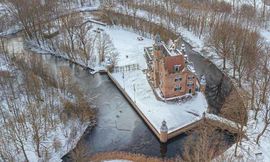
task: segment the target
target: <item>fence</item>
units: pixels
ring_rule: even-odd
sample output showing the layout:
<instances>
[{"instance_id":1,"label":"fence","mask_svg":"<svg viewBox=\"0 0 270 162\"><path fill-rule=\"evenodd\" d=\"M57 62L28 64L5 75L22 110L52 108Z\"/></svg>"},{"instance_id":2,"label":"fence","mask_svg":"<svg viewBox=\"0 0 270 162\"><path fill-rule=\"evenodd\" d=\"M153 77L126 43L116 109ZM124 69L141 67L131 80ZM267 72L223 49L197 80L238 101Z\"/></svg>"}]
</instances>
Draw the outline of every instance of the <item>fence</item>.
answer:
<instances>
[{"instance_id":1,"label":"fence","mask_svg":"<svg viewBox=\"0 0 270 162\"><path fill-rule=\"evenodd\" d=\"M138 64L132 64L128 65L122 66L117 66L113 68L113 72L118 73L118 72L122 72L133 71L140 70L140 68Z\"/></svg>"}]
</instances>

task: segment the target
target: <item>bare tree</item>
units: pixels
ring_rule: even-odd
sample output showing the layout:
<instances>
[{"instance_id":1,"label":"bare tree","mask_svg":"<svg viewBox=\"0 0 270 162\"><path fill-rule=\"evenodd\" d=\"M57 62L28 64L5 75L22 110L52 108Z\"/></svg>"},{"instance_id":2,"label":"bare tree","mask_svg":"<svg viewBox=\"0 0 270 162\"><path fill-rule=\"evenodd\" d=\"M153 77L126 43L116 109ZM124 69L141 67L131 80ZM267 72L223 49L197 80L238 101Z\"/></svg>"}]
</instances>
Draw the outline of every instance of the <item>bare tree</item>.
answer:
<instances>
[{"instance_id":1,"label":"bare tree","mask_svg":"<svg viewBox=\"0 0 270 162\"><path fill-rule=\"evenodd\" d=\"M261 75L260 84L261 82L260 89L261 94L260 98L263 103L267 103L268 92L270 88L270 72L269 68L270 58L269 54L270 50L270 47L266 45L262 54L262 64L259 65L260 68L258 69L261 71Z\"/></svg>"},{"instance_id":2,"label":"bare tree","mask_svg":"<svg viewBox=\"0 0 270 162\"><path fill-rule=\"evenodd\" d=\"M55 13L55 9L56 5L55 1L49 1L45 4L46 5L42 4L42 1L32 0L4 0L4 2L6 6L9 11L16 19L16 20L20 22L23 28L26 35L29 39L35 39L39 45L40 43L40 38L42 38L42 36L43 24L50 20L53 12L54 13Z\"/></svg>"},{"instance_id":3,"label":"bare tree","mask_svg":"<svg viewBox=\"0 0 270 162\"><path fill-rule=\"evenodd\" d=\"M256 139L256 143L259 144L260 144L260 140L262 136L266 133L268 128L269 128L270 124L270 107L269 103L266 103L264 108L263 111L264 109L263 113L264 115L263 120L263 124L264 124L262 129L258 134Z\"/></svg>"},{"instance_id":4,"label":"bare tree","mask_svg":"<svg viewBox=\"0 0 270 162\"><path fill-rule=\"evenodd\" d=\"M74 55L75 50L76 32L78 28L78 27L82 22L82 21L81 17L78 17L71 14L70 14L61 18L61 25L64 37L64 41L66 41L65 47L67 48L64 50L70 59L74 60L76 59Z\"/></svg>"},{"instance_id":5,"label":"bare tree","mask_svg":"<svg viewBox=\"0 0 270 162\"><path fill-rule=\"evenodd\" d=\"M99 63L101 63L105 61L105 57L107 56L108 57L111 52L113 52L114 47L113 46L112 42L108 34L104 33L101 34L100 33L98 39L97 44L97 48L99 59Z\"/></svg>"},{"instance_id":6,"label":"bare tree","mask_svg":"<svg viewBox=\"0 0 270 162\"><path fill-rule=\"evenodd\" d=\"M72 150L71 155L72 160L76 162L84 162L89 160L89 157L87 153L88 148L87 148L86 144L82 142L78 142L77 146Z\"/></svg>"},{"instance_id":7,"label":"bare tree","mask_svg":"<svg viewBox=\"0 0 270 162\"><path fill-rule=\"evenodd\" d=\"M95 37L91 36L90 33L91 26L87 26L87 24L84 24L80 26L76 31L77 42L76 47L79 52L80 59L83 61L86 67L89 67L90 63L90 60L94 53L94 49L95 41L96 41Z\"/></svg>"},{"instance_id":8,"label":"bare tree","mask_svg":"<svg viewBox=\"0 0 270 162\"><path fill-rule=\"evenodd\" d=\"M224 149L222 144L218 138L221 138L221 136L217 136L221 134L215 129L218 129L206 123L203 123L192 133L195 134L190 136L185 143L184 153L183 156L183 160L187 162L195 162L193 161L200 162L208 162L212 160L219 152L220 150Z\"/></svg>"},{"instance_id":9,"label":"bare tree","mask_svg":"<svg viewBox=\"0 0 270 162\"><path fill-rule=\"evenodd\" d=\"M218 23L214 28L212 32L208 41L211 46L215 49L215 52L221 56L222 56L223 60L223 69L226 69L226 61L229 56L229 55L231 52L232 43L231 39L232 35L230 35L232 27L231 23L228 21L225 21Z\"/></svg>"}]
</instances>

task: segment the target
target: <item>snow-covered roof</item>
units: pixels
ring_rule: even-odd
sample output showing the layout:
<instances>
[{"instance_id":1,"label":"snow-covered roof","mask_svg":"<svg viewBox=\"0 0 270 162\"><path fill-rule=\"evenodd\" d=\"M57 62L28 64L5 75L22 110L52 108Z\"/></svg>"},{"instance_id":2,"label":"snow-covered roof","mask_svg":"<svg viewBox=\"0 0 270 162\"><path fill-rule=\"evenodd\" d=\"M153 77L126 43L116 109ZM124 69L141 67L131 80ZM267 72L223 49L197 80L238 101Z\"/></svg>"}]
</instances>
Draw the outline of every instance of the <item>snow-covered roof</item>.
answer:
<instances>
[{"instance_id":1,"label":"snow-covered roof","mask_svg":"<svg viewBox=\"0 0 270 162\"><path fill-rule=\"evenodd\" d=\"M161 38L159 34L158 33L155 37L155 41L154 39L156 45L157 45L161 44L162 40L161 42Z\"/></svg>"},{"instance_id":2,"label":"snow-covered roof","mask_svg":"<svg viewBox=\"0 0 270 162\"><path fill-rule=\"evenodd\" d=\"M202 85L206 85L206 79L204 75L203 74L200 80L200 84Z\"/></svg>"},{"instance_id":3,"label":"snow-covered roof","mask_svg":"<svg viewBox=\"0 0 270 162\"><path fill-rule=\"evenodd\" d=\"M164 50L162 51L167 53L162 53L166 56L173 56L182 55L182 53L177 49L176 49L174 44L173 44L169 47L164 43L162 43L162 46Z\"/></svg>"},{"instance_id":4,"label":"snow-covered roof","mask_svg":"<svg viewBox=\"0 0 270 162\"><path fill-rule=\"evenodd\" d=\"M194 67L190 64L188 66L187 64L187 69L193 73L195 74L196 72Z\"/></svg>"}]
</instances>

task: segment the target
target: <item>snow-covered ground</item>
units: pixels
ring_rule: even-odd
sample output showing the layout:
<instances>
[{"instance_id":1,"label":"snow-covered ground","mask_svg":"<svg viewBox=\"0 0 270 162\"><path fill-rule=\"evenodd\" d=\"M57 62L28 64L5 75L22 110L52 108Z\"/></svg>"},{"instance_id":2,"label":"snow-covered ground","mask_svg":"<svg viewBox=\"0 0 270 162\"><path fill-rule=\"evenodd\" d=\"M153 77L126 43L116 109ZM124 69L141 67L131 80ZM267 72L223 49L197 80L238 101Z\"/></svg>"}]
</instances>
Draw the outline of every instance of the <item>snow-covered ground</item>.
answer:
<instances>
[{"instance_id":1,"label":"snow-covered ground","mask_svg":"<svg viewBox=\"0 0 270 162\"><path fill-rule=\"evenodd\" d=\"M267 29L261 29L260 32L261 35L265 40L267 44L270 44L270 29L266 30Z\"/></svg>"},{"instance_id":2,"label":"snow-covered ground","mask_svg":"<svg viewBox=\"0 0 270 162\"><path fill-rule=\"evenodd\" d=\"M248 125L246 130L246 134L248 139L244 138L241 142L241 145L238 146L237 156L236 157L234 156L235 150L235 144L224 153L225 157L231 157L236 161L242 159L242 161L249 162L269 162L270 160L269 149L270 151L270 140L269 136L270 136L269 132L265 133L262 137L260 141L260 145L257 145L255 141L258 134L262 129L263 125L261 120L259 120L256 124L255 120L251 119L248 121ZM249 115L250 119L254 115L252 111L251 112L250 110ZM214 160L214 162L218 162L221 158L222 157L218 157L218 158ZM263 117L258 117L261 118Z\"/></svg>"},{"instance_id":3,"label":"snow-covered ground","mask_svg":"<svg viewBox=\"0 0 270 162\"><path fill-rule=\"evenodd\" d=\"M118 65L123 66L133 64L139 64L140 70L131 71L125 72L112 73L112 75L125 90L132 99L156 129L158 132L164 119L167 123L169 133L195 121L200 119L202 115L207 109L208 105L206 100L203 94L199 92L189 101L184 103L166 103L157 100L154 94L152 89L147 80L146 75L142 70L147 68L146 61L144 57L144 47L152 46L153 41L146 38L142 41L138 41L137 38L140 35L118 28L106 28L105 30L110 36L112 40L115 47L119 53L119 58Z\"/></svg>"},{"instance_id":4,"label":"snow-covered ground","mask_svg":"<svg viewBox=\"0 0 270 162\"><path fill-rule=\"evenodd\" d=\"M1 2L0 4L0 13L6 10L5 9L5 8Z\"/></svg>"},{"instance_id":5,"label":"snow-covered ground","mask_svg":"<svg viewBox=\"0 0 270 162\"><path fill-rule=\"evenodd\" d=\"M244 4L250 5L254 5L254 3L255 1L255 5L258 7L262 7L263 5L263 0L254 0L256 1L251 0L220 0L218 1L223 1L233 4L233 1L235 2L235 5L239 5L240 6Z\"/></svg>"},{"instance_id":6,"label":"snow-covered ground","mask_svg":"<svg viewBox=\"0 0 270 162\"><path fill-rule=\"evenodd\" d=\"M73 9L76 11L74 12L85 12L94 11L99 9L99 5L95 6L86 6Z\"/></svg>"},{"instance_id":7,"label":"snow-covered ground","mask_svg":"<svg viewBox=\"0 0 270 162\"><path fill-rule=\"evenodd\" d=\"M9 71L10 69L10 67L9 67L7 62L5 61L3 57L0 57L0 72L3 71Z\"/></svg>"},{"instance_id":8,"label":"snow-covered ground","mask_svg":"<svg viewBox=\"0 0 270 162\"><path fill-rule=\"evenodd\" d=\"M51 162L58 162L62 161L61 158L65 155L76 146L76 145L85 131L89 124L90 123L81 123L78 119L78 121L73 120L71 121L70 121L66 124L58 123L57 127L49 132L47 136L41 143L42 143L42 147L47 148L51 148L48 151L50 155L49 159L47 159ZM27 146L27 156L29 157L29 161L32 162L36 162L42 159L43 158L39 158L35 152L36 150L34 149L32 141L30 140L28 145ZM60 147L58 150L54 148L55 141L59 142L60 143ZM76 132L74 135L74 130L76 130Z\"/></svg>"},{"instance_id":9,"label":"snow-covered ground","mask_svg":"<svg viewBox=\"0 0 270 162\"><path fill-rule=\"evenodd\" d=\"M23 38L19 37L20 38L14 38L7 40L5 47L8 53L13 54L13 53L16 54L22 53L24 51Z\"/></svg>"},{"instance_id":10,"label":"snow-covered ground","mask_svg":"<svg viewBox=\"0 0 270 162\"><path fill-rule=\"evenodd\" d=\"M119 54L118 60L117 62L117 66L122 66L134 64L139 64L141 69L146 69L147 65L144 56L144 47L148 47L153 45L154 41L150 39L144 38L144 40L143 41L139 41L138 42L137 37L141 37L138 34L121 29L123 28L114 27L116 28L111 28L107 27L109 28L105 28L105 32L110 35L111 38L113 43Z\"/></svg>"}]
</instances>

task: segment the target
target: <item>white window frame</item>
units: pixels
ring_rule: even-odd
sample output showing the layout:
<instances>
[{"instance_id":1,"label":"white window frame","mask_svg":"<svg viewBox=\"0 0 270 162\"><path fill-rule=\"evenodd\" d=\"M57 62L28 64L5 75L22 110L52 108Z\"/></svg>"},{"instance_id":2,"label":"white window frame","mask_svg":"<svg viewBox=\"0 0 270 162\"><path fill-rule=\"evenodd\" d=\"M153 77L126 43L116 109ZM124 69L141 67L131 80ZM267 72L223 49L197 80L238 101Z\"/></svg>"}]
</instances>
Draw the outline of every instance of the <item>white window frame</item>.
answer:
<instances>
[{"instance_id":1,"label":"white window frame","mask_svg":"<svg viewBox=\"0 0 270 162\"><path fill-rule=\"evenodd\" d=\"M179 72L180 70L181 65L174 65L173 69L174 67L173 71L175 72Z\"/></svg>"}]
</instances>

